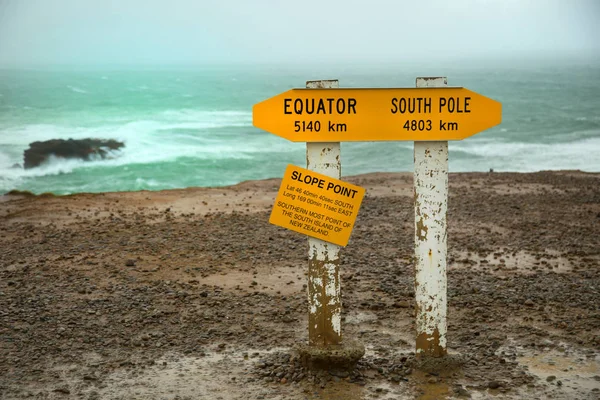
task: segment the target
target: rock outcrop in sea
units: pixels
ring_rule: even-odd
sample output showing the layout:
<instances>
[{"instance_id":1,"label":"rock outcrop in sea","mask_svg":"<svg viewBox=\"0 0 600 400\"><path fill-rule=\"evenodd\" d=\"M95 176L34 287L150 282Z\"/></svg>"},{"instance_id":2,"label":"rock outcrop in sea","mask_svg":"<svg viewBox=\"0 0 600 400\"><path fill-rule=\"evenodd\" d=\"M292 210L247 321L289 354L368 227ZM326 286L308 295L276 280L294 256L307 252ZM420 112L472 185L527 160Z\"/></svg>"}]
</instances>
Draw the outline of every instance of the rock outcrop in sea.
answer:
<instances>
[{"instance_id":1,"label":"rock outcrop in sea","mask_svg":"<svg viewBox=\"0 0 600 400\"><path fill-rule=\"evenodd\" d=\"M43 163L52 155L56 157L68 159L94 160L99 158L104 159L108 157L111 151L124 147L124 143L111 139L99 139L87 138L85 139L54 139L46 141L38 141L30 143L29 148L24 151L24 168L27 169L36 167Z\"/></svg>"}]
</instances>

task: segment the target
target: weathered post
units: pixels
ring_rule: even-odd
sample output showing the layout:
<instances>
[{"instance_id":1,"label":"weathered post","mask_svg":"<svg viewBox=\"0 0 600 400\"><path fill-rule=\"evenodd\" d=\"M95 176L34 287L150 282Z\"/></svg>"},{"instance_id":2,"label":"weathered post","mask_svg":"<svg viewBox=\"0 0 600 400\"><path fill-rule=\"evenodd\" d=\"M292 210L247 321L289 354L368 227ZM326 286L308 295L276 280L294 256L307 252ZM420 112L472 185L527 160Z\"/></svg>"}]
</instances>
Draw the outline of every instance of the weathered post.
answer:
<instances>
[{"instance_id":1,"label":"weathered post","mask_svg":"<svg viewBox=\"0 0 600 400\"><path fill-rule=\"evenodd\" d=\"M309 345L323 346L340 344L342 339L341 328L341 303L339 267L340 263L340 246L314 238L309 237L308 301L309 307ZM306 142L307 169L323 174L336 179L341 179L340 143ZM319 88L339 88L339 82L335 80L308 81L305 87L314 89Z\"/></svg>"},{"instance_id":2,"label":"weathered post","mask_svg":"<svg viewBox=\"0 0 600 400\"><path fill-rule=\"evenodd\" d=\"M415 222L415 289L416 311L416 352L418 356L440 357L446 355L447 311L447 226L446 222L448 193L448 141L414 141L414 188ZM416 87L447 87L447 77L437 78L417 78Z\"/></svg>"}]
</instances>

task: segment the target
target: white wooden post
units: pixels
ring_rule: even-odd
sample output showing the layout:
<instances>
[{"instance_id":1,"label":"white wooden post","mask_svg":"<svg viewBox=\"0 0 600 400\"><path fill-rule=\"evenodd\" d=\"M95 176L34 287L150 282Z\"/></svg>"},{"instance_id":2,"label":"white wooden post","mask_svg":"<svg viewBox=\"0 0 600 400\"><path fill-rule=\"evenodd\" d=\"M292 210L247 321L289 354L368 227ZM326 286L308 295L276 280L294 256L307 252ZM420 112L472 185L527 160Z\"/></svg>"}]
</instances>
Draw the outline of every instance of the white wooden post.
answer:
<instances>
[{"instance_id":1,"label":"white wooden post","mask_svg":"<svg viewBox=\"0 0 600 400\"><path fill-rule=\"evenodd\" d=\"M414 194L415 216L415 279L416 325L417 333L416 346L417 355L439 357L446 355L447 311L447 225L446 221L448 194L448 141L414 141ZM416 87L447 87L447 77L438 78L417 78Z\"/></svg>"},{"instance_id":2,"label":"white wooden post","mask_svg":"<svg viewBox=\"0 0 600 400\"><path fill-rule=\"evenodd\" d=\"M309 236L308 240L309 248L308 300L309 306L309 345L323 346L340 344L342 339L341 328L341 302L339 269L340 261L340 246L335 245ZM307 142L307 169L338 179L341 178L340 143L313 143ZM306 88L338 88L340 83L336 80L307 81Z\"/></svg>"}]
</instances>

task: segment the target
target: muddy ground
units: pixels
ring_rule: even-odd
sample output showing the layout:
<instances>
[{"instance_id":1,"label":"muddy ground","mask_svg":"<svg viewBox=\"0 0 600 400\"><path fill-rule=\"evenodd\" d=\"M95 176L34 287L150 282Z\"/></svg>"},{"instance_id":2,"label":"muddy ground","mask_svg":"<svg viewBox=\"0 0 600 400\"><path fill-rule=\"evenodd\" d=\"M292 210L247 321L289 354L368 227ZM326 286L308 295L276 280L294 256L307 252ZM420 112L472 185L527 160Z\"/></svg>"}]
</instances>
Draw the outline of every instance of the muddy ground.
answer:
<instances>
[{"instance_id":1,"label":"muddy ground","mask_svg":"<svg viewBox=\"0 0 600 400\"><path fill-rule=\"evenodd\" d=\"M462 368L426 373L414 367L413 198L412 174L371 174L346 178L368 189L349 244L342 253L343 337L364 343L367 352L352 373L307 371L299 364L293 347L307 340L307 237L268 224L268 218L280 180L255 181L224 188L66 196L62 197L16 195L0 197L0 399L410 399L481 398L514 399L600 399L600 174L567 171L524 174L500 173L451 174L449 207L448 350L464 360Z\"/></svg>"}]
</instances>

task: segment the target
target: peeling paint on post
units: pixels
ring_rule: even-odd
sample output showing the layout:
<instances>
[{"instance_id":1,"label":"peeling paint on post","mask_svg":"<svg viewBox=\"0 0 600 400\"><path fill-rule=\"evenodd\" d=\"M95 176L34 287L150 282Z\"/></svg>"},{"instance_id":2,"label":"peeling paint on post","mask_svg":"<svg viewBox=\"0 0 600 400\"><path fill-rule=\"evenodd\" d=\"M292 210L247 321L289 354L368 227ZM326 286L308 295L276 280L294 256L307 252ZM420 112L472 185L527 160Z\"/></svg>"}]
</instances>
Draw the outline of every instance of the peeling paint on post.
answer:
<instances>
[{"instance_id":1,"label":"peeling paint on post","mask_svg":"<svg viewBox=\"0 0 600 400\"><path fill-rule=\"evenodd\" d=\"M309 345L322 346L340 344L342 339L341 328L341 303L339 267L340 263L340 247L336 245L317 239L308 237L309 249L308 299L309 307ZM341 179L340 143L309 143L307 145L307 169L338 179ZM340 83L336 80L307 81L306 88L338 88Z\"/></svg>"},{"instance_id":2,"label":"peeling paint on post","mask_svg":"<svg viewBox=\"0 0 600 400\"><path fill-rule=\"evenodd\" d=\"M415 288L417 337L416 342L416 353L420 356L440 357L446 355L447 309L447 226L446 222L448 191L448 141L418 142L414 141L414 192L415 214ZM416 87L447 87L447 78L439 78L417 78Z\"/></svg>"}]
</instances>

